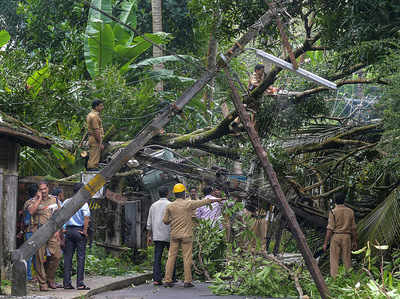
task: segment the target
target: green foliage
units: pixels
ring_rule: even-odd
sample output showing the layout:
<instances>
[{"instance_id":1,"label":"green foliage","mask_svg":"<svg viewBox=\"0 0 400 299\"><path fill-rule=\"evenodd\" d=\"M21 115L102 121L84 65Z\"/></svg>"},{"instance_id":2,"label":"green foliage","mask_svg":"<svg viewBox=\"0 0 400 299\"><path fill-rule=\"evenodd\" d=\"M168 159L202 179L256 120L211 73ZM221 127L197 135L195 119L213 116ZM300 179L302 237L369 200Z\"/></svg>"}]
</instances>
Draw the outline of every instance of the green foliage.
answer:
<instances>
[{"instance_id":1,"label":"green foliage","mask_svg":"<svg viewBox=\"0 0 400 299\"><path fill-rule=\"evenodd\" d=\"M49 58L51 62L65 61L65 56L72 57L75 55L75 59L82 59L83 55L71 49L82 48L83 44L78 45L81 41L82 33L86 23L87 11L84 6L83 2L72 0L57 0L53 1L41 0L26 0L18 2L17 11L23 21L21 25L22 30L21 34L21 38L17 41L17 45L21 45L43 57Z\"/></svg>"},{"instance_id":2,"label":"green foliage","mask_svg":"<svg viewBox=\"0 0 400 299\"><path fill-rule=\"evenodd\" d=\"M283 279L289 275L280 267L267 260L263 257L259 257L243 252L239 249L230 252L224 270L217 274L213 286L210 287L214 294L221 295L226 295L230 294L252 296L266 296L270 297L295 296L296 292L293 282Z\"/></svg>"},{"instance_id":3,"label":"green foliage","mask_svg":"<svg viewBox=\"0 0 400 299\"><path fill-rule=\"evenodd\" d=\"M1 30L0 33L0 48L2 47L8 43L10 39L10 35L7 31L3 30Z\"/></svg>"},{"instance_id":4,"label":"green foliage","mask_svg":"<svg viewBox=\"0 0 400 299\"><path fill-rule=\"evenodd\" d=\"M102 247L97 246L93 244L92 248L87 248L86 251L85 274L89 276L116 276L134 274L149 270L150 269L148 259L143 263L137 265L132 262L132 251L127 251L123 253L117 257L107 254L106 250ZM64 269L63 260L61 260L60 264L57 271L57 277L62 278ZM72 266L72 275L76 275L76 268ZM76 255L74 255L72 265L76 265Z\"/></svg>"},{"instance_id":5,"label":"green foliage","mask_svg":"<svg viewBox=\"0 0 400 299\"><path fill-rule=\"evenodd\" d=\"M163 31L173 35L173 40L168 44L168 48L179 53L194 55L203 55L204 44L203 42L206 37L205 33L200 31L199 19L195 18L188 8L188 4L191 0L170 0L162 2ZM152 24L151 1L145 0L138 0L138 12L137 16L138 22L138 30L143 33L148 32L152 32Z\"/></svg>"},{"instance_id":6,"label":"green foliage","mask_svg":"<svg viewBox=\"0 0 400 299\"><path fill-rule=\"evenodd\" d=\"M224 256L226 247L225 238L225 231L221 229L218 224L214 225L211 221L201 219L197 219L194 231L193 252L194 261L197 277L203 279L208 278L204 276L204 269L212 278L217 273L222 270L224 266L221 262Z\"/></svg>"},{"instance_id":7,"label":"green foliage","mask_svg":"<svg viewBox=\"0 0 400 299\"><path fill-rule=\"evenodd\" d=\"M119 63L121 73L126 73L130 64L153 45L148 40L158 44L164 44L168 42L168 35L162 33L154 34L146 33L144 36L146 40L141 36L134 37L132 32L125 27L109 18L97 11L91 8L89 12L89 18L86 30L86 35L84 51L87 70L93 79L97 77L105 68L113 63ZM136 25L136 2L126 0L120 3L122 12L119 17L120 21L125 23L133 27ZM112 13L112 0L93 0L92 5L101 9L111 15Z\"/></svg>"}]
</instances>

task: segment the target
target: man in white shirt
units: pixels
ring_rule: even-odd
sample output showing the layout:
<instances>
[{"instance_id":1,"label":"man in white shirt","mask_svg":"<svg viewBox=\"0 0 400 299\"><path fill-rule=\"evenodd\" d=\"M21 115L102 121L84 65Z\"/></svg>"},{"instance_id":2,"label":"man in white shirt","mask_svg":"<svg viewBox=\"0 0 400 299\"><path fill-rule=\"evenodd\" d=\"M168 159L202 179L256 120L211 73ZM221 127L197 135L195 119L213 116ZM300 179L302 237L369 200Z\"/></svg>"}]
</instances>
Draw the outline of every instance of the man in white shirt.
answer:
<instances>
[{"instance_id":1,"label":"man in white shirt","mask_svg":"<svg viewBox=\"0 0 400 299\"><path fill-rule=\"evenodd\" d=\"M163 252L165 248L169 249L170 243L170 225L164 224L162 220L165 212L166 207L171 203L167 198L169 193L169 188L165 186L161 186L159 189L159 193L160 199L152 204L149 211L147 222L147 244L150 245L154 241L154 254L153 275L154 285L162 285L161 261ZM175 277L175 268L173 277Z\"/></svg>"}]
</instances>

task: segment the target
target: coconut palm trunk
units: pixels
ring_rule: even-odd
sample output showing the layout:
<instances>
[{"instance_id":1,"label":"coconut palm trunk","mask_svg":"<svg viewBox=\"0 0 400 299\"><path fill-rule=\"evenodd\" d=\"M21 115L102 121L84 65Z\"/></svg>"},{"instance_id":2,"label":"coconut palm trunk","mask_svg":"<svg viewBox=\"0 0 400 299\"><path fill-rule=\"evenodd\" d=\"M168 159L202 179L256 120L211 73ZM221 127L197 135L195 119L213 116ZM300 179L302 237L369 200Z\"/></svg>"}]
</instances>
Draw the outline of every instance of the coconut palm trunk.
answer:
<instances>
[{"instance_id":1,"label":"coconut palm trunk","mask_svg":"<svg viewBox=\"0 0 400 299\"><path fill-rule=\"evenodd\" d=\"M151 0L152 10L152 17L153 33L161 32L163 31L162 26L162 0ZM157 47L153 46L153 57L159 57L163 56L163 51ZM157 84L156 89L158 91L162 91L163 89L163 82L161 81ZM154 65L154 70L156 71L164 68L163 64L156 64L158 65Z\"/></svg>"}]
</instances>

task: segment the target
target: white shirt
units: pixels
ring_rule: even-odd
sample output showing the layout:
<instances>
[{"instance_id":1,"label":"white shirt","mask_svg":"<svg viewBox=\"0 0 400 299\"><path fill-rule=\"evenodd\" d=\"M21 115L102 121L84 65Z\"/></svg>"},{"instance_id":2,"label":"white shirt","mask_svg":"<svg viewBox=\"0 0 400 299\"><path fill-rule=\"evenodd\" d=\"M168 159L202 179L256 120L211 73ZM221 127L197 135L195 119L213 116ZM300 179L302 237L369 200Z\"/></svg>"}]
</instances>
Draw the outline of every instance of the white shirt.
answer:
<instances>
[{"instance_id":1,"label":"white shirt","mask_svg":"<svg viewBox=\"0 0 400 299\"><path fill-rule=\"evenodd\" d=\"M167 205L171 203L167 198L161 198L152 204L149 211L147 222L147 230L152 232L152 241L163 241L170 242L170 226L163 223L162 221Z\"/></svg>"}]
</instances>

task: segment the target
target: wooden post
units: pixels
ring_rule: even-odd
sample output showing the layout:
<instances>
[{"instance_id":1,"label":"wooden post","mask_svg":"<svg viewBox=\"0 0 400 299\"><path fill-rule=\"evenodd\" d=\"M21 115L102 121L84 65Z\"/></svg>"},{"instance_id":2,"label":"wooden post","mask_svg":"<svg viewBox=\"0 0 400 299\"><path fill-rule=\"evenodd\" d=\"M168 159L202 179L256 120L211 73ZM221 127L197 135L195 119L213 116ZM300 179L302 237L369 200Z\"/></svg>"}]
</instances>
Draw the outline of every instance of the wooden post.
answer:
<instances>
[{"instance_id":1,"label":"wooden post","mask_svg":"<svg viewBox=\"0 0 400 299\"><path fill-rule=\"evenodd\" d=\"M3 210L4 209L3 204L4 200L3 193L3 172L4 174L3 168L0 168L0 281L5 280L4 266L4 262L3 249L4 245L3 230L3 226L5 222Z\"/></svg>"},{"instance_id":2,"label":"wooden post","mask_svg":"<svg viewBox=\"0 0 400 299\"><path fill-rule=\"evenodd\" d=\"M3 218L4 222L3 227L3 254L5 263L6 275L9 278L11 278L12 262L10 257L12 252L16 247L16 233L17 211L17 201L18 179L18 174L13 171L8 171L3 174L3 203L4 213Z\"/></svg>"},{"instance_id":3,"label":"wooden post","mask_svg":"<svg viewBox=\"0 0 400 299\"><path fill-rule=\"evenodd\" d=\"M243 125L244 125L257 155L260 160L265 173L267 175L275 194L281 209L283 215L288 221L289 228L296 238L298 247L300 250L306 263L307 267L310 272L323 299L328 298L328 290L326 284L318 266L308 246L304 235L298 223L294 213L288 203L279 183L275 172L268 158L267 153L262 146L259 136L249 115L241 101L240 96L233 82L228 65L226 65L225 70L232 93L232 99Z\"/></svg>"},{"instance_id":4,"label":"wooden post","mask_svg":"<svg viewBox=\"0 0 400 299\"><path fill-rule=\"evenodd\" d=\"M40 227L38 231L33 234L31 238L27 241L18 249L13 252L12 261L25 260L33 255L39 248L43 246L52 235L82 207L85 202L90 198L125 164L149 141L155 136L159 134L160 130L178 113L183 109L186 104L202 90L202 88L212 80L221 67L225 66L225 61L219 58L216 71L205 71L197 81L180 96L176 102L172 104L165 110L156 116L149 125L145 127L135 139L111 161L108 165L73 196L71 200L52 216L47 223ZM256 23L249 27L249 29L225 54L225 60L230 61L233 57L237 56L250 41L258 35L259 31L271 22L272 18L272 13L268 10Z\"/></svg>"}]
</instances>

